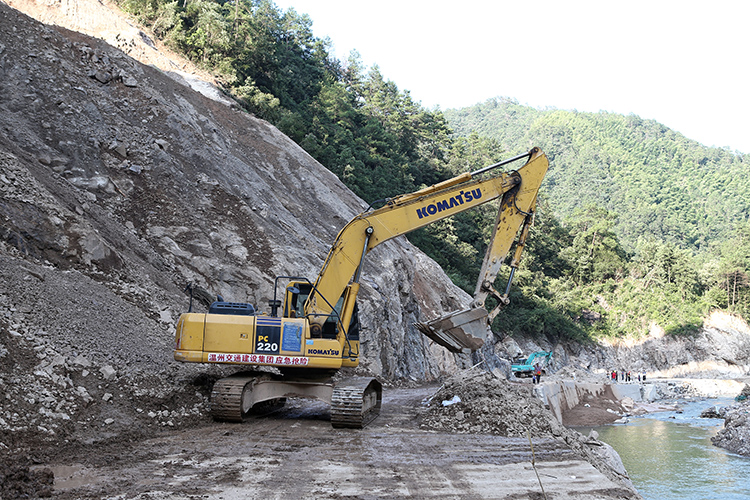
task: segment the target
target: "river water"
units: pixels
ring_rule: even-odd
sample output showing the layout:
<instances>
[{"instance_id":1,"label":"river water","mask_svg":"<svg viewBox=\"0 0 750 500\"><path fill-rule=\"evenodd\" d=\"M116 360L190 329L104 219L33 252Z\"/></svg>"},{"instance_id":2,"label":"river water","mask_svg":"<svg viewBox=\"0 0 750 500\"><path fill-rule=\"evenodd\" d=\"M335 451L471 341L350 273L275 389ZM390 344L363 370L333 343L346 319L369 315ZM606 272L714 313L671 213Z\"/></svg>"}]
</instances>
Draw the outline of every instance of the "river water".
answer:
<instances>
[{"instance_id":1,"label":"river water","mask_svg":"<svg viewBox=\"0 0 750 500\"><path fill-rule=\"evenodd\" d=\"M712 445L710 438L723 426L723 420L698 418L701 411L713 405L731 404L732 399L724 399L685 403L681 404L682 413L672 411L649 414L645 417L632 418L628 424L598 427L599 439L611 445L620 455L634 485L646 500L747 500L750 496L750 459L733 454Z\"/></svg>"}]
</instances>

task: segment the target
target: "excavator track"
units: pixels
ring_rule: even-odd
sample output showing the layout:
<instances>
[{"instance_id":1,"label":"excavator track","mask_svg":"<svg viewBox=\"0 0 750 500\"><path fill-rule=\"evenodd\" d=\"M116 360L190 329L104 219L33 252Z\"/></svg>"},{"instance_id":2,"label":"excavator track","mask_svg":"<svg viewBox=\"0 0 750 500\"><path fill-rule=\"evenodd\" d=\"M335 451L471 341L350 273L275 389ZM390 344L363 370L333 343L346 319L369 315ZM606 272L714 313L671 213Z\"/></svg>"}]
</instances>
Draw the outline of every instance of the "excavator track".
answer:
<instances>
[{"instance_id":1,"label":"excavator track","mask_svg":"<svg viewBox=\"0 0 750 500\"><path fill-rule=\"evenodd\" d=\"M331 425L336 428L363 428L379 415L382 401L382 385L375 379L364 377L352 377L336 383L329 395L331 403ZM245 416L253 407L254 400L253 391L258 384L263 384L272 380L270 374L243 372L216 381L211 392L211 414L214 420L228 422L242 422ZM313 385L332 387L330 379ZM276 401L283 402L283 398L271 401L262 401L257 405L272 404Z\"/></svg>"},{"instance_id":2,"label":"excavator track","mask_svg":"<svg viewBox=\"0 0 750 500\"><path fill-rule=\"evenodd\" d=\"M251 409L244 407L243 402L243 394L247 391L252 390L252 383L258 377L254 375L240 374L242 375L235 375L221 379L215 382L211 393L210 402L210 411L213 418L218 421L235 422L242 422L244 414Z\"/></svg>"},{"instance_id":3,"label":"excavator track","mask_svg":"<svg viewBox=\"0 0 750 500\"><path fill-rule=\"evenodd\" d=\"M340 381L334 386L331 405L331 423L334 428L363 428L379 415L382 401L382 386L377 380L364 377L355 377Z\"/></svg>"}]
</instances>

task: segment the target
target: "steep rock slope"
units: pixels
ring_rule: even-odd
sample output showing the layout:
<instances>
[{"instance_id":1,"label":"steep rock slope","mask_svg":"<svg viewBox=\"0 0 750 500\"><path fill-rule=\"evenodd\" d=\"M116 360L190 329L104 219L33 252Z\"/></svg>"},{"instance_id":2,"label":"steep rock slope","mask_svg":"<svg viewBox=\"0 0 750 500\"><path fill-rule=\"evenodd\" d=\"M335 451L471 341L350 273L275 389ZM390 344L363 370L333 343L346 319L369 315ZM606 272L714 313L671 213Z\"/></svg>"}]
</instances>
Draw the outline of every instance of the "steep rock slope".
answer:
<instances>
[{"instance_id":1,"label":"steep rock slope","mask_svg":"<svg viewBox=\"0 0 750 500\"><path fill-rule=\"evenodd\" d=\"M216 100L225 100L220 91L208 82L213 82L212 76L196 67L188 60L169 49L157 40L147 34L124 14L115 3L108 0L2 0L8 5L45 24L59 26L103 40L110 45L119 49L127 55L146 65L157 67L176 80Z\"/></svg>"},{"instance_id":2,"label":"steep rock slope","mask_svg":"<svg viewBox=\"0 0 750 500\"><path fill-rule=\"evenodd\" d=\"M191 281L230 300L253 302L263 311L274 294L274 275L315 276L340 227L366 206L333 175L272 126L217 100L211 100L101 41L64 29L43 25L0 2L0 326L0 384L6 396L0 403L0 431L38 434L39 427L52 436L80 431L82 423L133 426L139 422L172 424L204 410L207 382L225 369L175 363L171 358L175 320L189 303L182 289ZM377 247L367 258L360 295L363 332L361 371L390 380L429 380L469 362L429 343L411 324L460 307L469 300L436 265L402 237Z\"/></svg>"}]
</instances>

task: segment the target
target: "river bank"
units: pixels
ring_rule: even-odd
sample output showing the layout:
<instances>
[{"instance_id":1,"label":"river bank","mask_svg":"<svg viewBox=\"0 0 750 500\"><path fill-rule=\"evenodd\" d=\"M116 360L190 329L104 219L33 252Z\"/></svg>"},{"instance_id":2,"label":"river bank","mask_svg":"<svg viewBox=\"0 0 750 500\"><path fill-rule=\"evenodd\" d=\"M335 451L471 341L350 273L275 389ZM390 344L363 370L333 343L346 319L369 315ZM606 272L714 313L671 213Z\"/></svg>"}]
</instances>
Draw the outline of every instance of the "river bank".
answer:
<instances>
[{"instance_id":1,"label":"river bank","mask_svg":"<svg viewBox=\"0 0 750 500\"><path fill-rule=\"evenodd\" d=\"M561 424L567 427L593 427L611 424L627 424L634 417L660 412L680 411L681 405L699 399L725 398L723 407L708 407L702 416L723 419L725 424L711 438L711 442L716 446L746 457L750 456L750 386L745 383L747 378L739 379L665 379L626 383L603 383L579 382L572 380L552 380L535 386L533 391ZM734 403L734 398L741 400Z\"/></svg>"},{"instance_id":2,"label":"river bank","mask_svg":"<svg viewBox=\"0 0 750 500\"><path fill-rule=\"evenodd\" d=\"M715 413L717 417L724 419L724 426L712 439L713 444L743 456L750 457L750 385L745 385L742 391L737 397L735 403L722 407L713 408L714 412L705 412L700 416L709 417Z\"/></svg>"},{"instance_id":3,"label":"river bank","mask_svg":"<svg viewBox=\"0 0 750 500\"><path fill-rule=\"evenodd\" d=\"M534 394L546 405L562 425L574 427L603 425L618 422L624 423L623 419L652 412L674 410L674 400L688 398L734 398L742 392L745 385L744 379L708 379L677 378L673 379L656 379L643 382L616 383L606 382L582 382L574 380L551 380L534 386Z\"/></svg>"}]
</instances>

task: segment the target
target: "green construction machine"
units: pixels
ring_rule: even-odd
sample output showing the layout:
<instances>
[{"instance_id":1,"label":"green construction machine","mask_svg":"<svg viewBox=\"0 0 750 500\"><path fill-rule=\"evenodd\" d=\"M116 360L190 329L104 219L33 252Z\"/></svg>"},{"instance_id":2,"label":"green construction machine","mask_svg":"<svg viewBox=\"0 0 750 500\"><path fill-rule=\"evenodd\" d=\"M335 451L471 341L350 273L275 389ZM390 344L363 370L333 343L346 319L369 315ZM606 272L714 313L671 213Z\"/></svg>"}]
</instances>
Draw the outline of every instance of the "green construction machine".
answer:
<instances>
[{"instance_id":1,"label":"green construction machine","mask_svg":"<svg viewBox=\"0 0 750 500\"><path fill-rule=\"evenodd\" d=\"M519 378L524 377L531 377L533 374L535 365L538 364L542 367L542 373L546 373L546 369L552 359L552 352L539 351L533 353L527 358L518 358L514 360L511 366L511 370L514 375Z\"/></svg>"}]
</instances>

